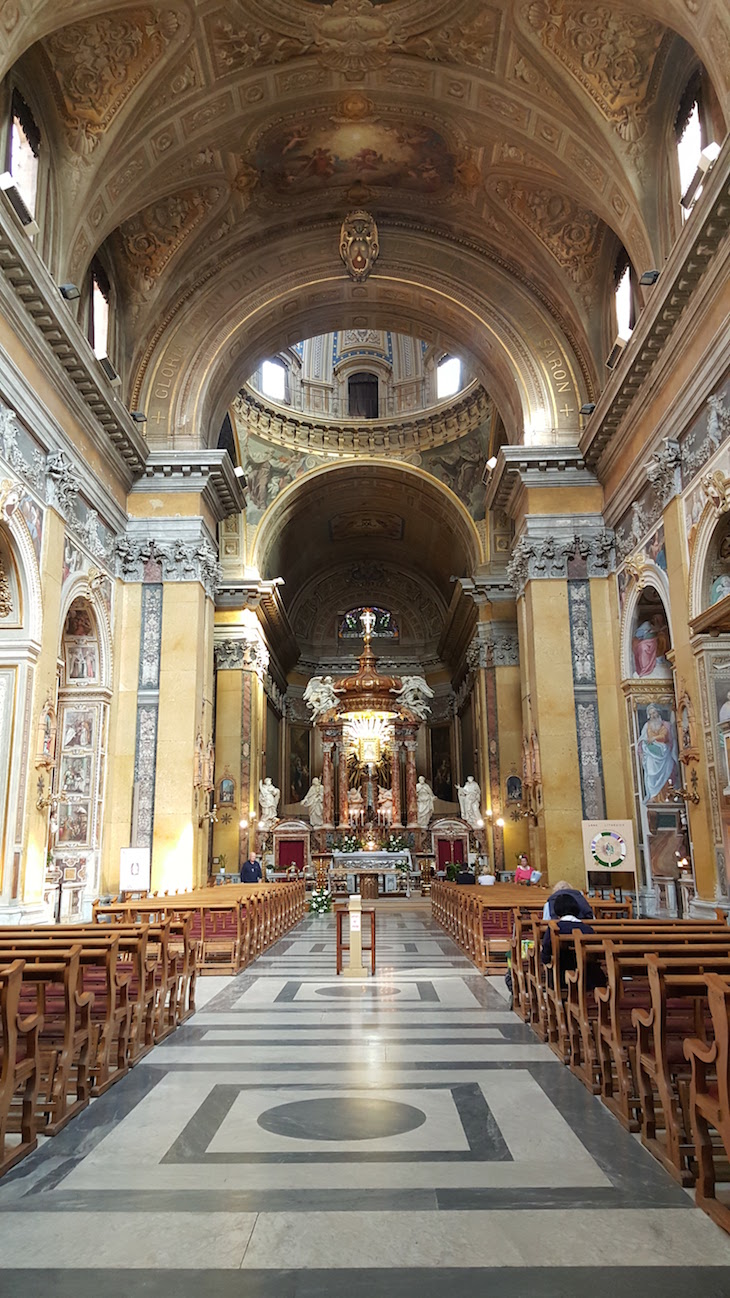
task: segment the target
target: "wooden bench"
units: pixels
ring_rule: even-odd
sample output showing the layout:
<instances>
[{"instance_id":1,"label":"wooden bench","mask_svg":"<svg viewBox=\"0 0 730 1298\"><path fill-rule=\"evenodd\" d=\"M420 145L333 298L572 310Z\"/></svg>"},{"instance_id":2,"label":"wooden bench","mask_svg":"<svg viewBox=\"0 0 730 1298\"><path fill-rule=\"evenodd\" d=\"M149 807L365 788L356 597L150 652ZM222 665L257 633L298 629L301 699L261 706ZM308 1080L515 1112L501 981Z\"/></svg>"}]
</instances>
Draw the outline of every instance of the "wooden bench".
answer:
<instances>
[{"instance_id":1,"label":"wooden bench","mask_svg":"<svg viewBox=\"0 0 730 1298\"><path fill-rule=\"evenodd\" d=\"M0 1176L37 1147L36 1122L36 1106L40 1072L38 1035L42 1020L38 1014L22 1017L20 1011L21 988L24 962L18 959L8 964L0 964ZM8 1134L18 1134L19 1141L8 1143Z\"/></svg>"},{"instance_id":2,"label":"wooden bench","mask_svg":"<svg viewBox=\"0 0 730 1298\"><path fill-rule=\"evenodd\" d=\"M694 1200L722 1228L730 1233L730 1206L717 1198L717 1181L730 1179L727 1165L730 1160L730 979L710 973L706 978L707 1001L712 1025L712 1041L708 1043L693 1036L684 1040L684 1053L691 1067L691 1080L689 1106L697 1171ZM716 1167L716 1154L722 1157L722 1167ZM713 1146L712 1131L717 1132L718 1144Z\"/></svg>"},{"instance_id":3,"label":"wooden bench","mask_svg":"<svg viewBox=\"0 0 730 1298\"><path fill-rule=\"evenodd\" d=\"M685 1039L697 1037L706 1042L713 1034L707 995L707 973L730 977L730 953L724 958L697 960L696 955L671 959L650 955L647 960L651 1005L647 1010L635 1009L632 1016L637 1032L637 1075L640 1105L642 1142L677 1180L687 1186L695 1182L694 1144L689 1113L689 1096L691 1069L683 1049Z\"/></svg>"}]
</instances>

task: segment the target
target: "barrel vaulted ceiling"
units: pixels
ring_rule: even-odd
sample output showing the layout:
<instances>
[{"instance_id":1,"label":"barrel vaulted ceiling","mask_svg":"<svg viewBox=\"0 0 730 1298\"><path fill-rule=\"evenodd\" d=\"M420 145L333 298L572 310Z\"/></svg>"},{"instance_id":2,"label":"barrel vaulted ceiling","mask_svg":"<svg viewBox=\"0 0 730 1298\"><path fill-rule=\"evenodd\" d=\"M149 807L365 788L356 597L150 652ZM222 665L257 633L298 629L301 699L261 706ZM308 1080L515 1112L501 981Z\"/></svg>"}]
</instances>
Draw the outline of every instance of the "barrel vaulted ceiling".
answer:
<instances>
[{"instance_id":1,"label":"barrel vaulted ceiling","mask_svg":"<svg viewBox=\"0 0 730 1298\"><path fill-rule=\"evenodd\" d=\"M164 3L87 0L0 0L0 60L36 111L54 157L47 256L56 277L81 282L95 253L107 262L117 286L119 358L128 399L146 407L151 444L211 442L234 393L263 356L306 336L341 327L392 328L460 352L491 393L512 440L574 440L578 405L600 389L607 342L606 286L622 243L637 269L661 264L676 232L671 190L671 130L678 97L694 65L704 63L722 114L730 87L730 17L725 0L642 0L592 5L583 0L334 0L168 0ZM354 205L370 209L380 226L381 257L366 285L349 281L336 254L340 221Z\"/></svg>"}]
</instances>

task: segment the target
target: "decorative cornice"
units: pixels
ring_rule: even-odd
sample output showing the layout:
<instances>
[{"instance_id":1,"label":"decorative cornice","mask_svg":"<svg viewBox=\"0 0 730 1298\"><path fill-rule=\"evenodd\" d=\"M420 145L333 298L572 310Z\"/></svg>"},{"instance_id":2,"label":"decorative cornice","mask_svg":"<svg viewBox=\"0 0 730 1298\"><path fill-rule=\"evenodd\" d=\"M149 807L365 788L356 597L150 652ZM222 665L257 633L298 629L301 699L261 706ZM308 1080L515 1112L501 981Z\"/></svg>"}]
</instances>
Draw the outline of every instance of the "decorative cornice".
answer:
<instances>
[{"instance_id":1,"label":"decorative cornice","mask_svg":"<svg viewBox=\"0 0 730 1298\"><path fill-rule=\"evenodd\" d=\"M244 423L248 433L270 442L295 450L382 455L390 453L401 456L408 450L422 450L443 445L465 436L483 423L491 411L490 397L481 386L472 389L460 400L393 419L359 423L349 420L344 422L328 415L309 415L270 404L249 390L241 391L233 404L237 417Z\"/></svg>"},{"instance_id":2,"label":"decorative cornice","mask_svg":"<svg viewBox=\"0 0 730 1298\"><path fill-rule=\"evenodd\" d=\"M493 603L514 602L514 594L512 585L505 569L501 572L456 579L464 594L471 598L477 606Z\"/></svg>"},{"instance_id":3,"label":"decorative cornice","mask_svg":"<svg viewBox=\"0 0 730 1298\"><path fill-rule=\"evenodd\" d=\"M59 290L8 203L3 200L0 204L0 282L19 319L25 319L27 333L36 345L42 364L52 373L59 366L65 383L69 382L89 419L90 427L104 454L114 462L128 484L142 471L148 452L147 445L130 415L112 389L80 328L60 295Z\"/></svg>"},{"instance_id":4,"label":"decorative cornice","mask_svg":"<svg viewBox=\"0 0 730 1298\"><path fill-rule=\"evenodd\" d=\"M280 577L269 580L257 578L238 578L234 579L226 577L219 582L217 601L217 607L227 609L256 609L274 599L279 586L284 585L284 579Z\"/></svg>"},{"instance_id":5,"label":"decorative cornice","mask_svg":"<svg viewBox=\"0 0 730 1298\"><path fill-rule=\"evenodd\" d=\"M670 254L648 302L641 314L626 348L599 399L581 439L581 449L590 468L595 468L608 444L614 442L626 414L636 403L636 398L674 334L687 306L696 298L697 289L709 266L726 241L730 214L730 151L726 146L705 182L702 193Z\"/></svg>"},{"instance_id":6,"label":"decorative cornice","mask_svg":"<svg viewBox=\"0 0 730 1298\"><path fill-rule=\"evenodd\" d=\"M646 475L664 507L682 490L681 473L681 465L682 461L680 443L672 438L663 438L663 447L653 452L652 459L646 466Z\"/></svg>"},{"instance_id":7,"label":"decorative cornice","mask_svg":"<svg viewBox=\"0 0 730 1298\"><path fill-rule=\"evenodd\" d=\"M613 532L605 528L601 515L594 516L555 518L548 516L532 516L527 520L531 528L530 534L523 534L515 544L508 568L510 580L518 595L522 593L527 581L551 579L567 580L569 563L581 571L575 571L572 575L582 578L606 577L615 570L615 549Z\"/></svg>"},{"instance_id":8,"label":"decorative cornice","mask_svg":"<svg viewBox=\"0 0 730 1298\"><path fill-rule=\"evenodd\" d=\"M144 476L132 486L132 492L197 492L218 521L245 508L246 501L242 479L236 475L232 461L225 449L201 450L191 451L160 451L150 453L144 467Z\"/></svg>"},{"instance_id":9,"label":"decorative cornice","mask_svg":"<svg viewBox=\"0 0 730 1298\"><path fill-rule=\"evenodd\" d=\"M487 483L486 506L488 511L492 509L508 513L510 499L518 482L528 487L579 487L583 489L598 484L598 479L587 467L580 449L576 446L503 446L498 453L497 462Z\"/></svg>"},{"instance_id":10,"label":"decorative cornice","mask_svg":"<svg viewBox=\"0 0 730 1298\"><path fill-rule=\"evenodd\" d=\"M207 596L213 600L220 577L220 568L215 547L202 519L196 518L151 519L130 519L125 535L118 539L115 546L116 576L127 582L140 582L147 580L166 582L200 582ZM150 526L154 528L156 534L153 538L149 533Z\"/></svg>"}]
</instances>

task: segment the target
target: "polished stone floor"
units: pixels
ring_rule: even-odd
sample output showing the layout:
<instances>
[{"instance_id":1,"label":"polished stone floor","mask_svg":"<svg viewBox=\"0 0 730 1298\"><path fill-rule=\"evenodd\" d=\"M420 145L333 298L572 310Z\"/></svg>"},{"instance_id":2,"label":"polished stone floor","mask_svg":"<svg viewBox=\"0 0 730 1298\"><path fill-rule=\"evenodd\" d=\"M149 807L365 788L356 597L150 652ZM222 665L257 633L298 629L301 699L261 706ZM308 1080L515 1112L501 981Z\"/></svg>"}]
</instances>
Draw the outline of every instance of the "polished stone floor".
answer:
<instances>
[{"instance_id":1,"label":"polished stone floor","mask_svg":"<svg viewBox=\"0 0 730 1298\"><path fill-rule=\"evenodd\" d=\"M499 980L484 980L431 920L428 905L378 909L378 975L363 985L335 978L333 917L310 917L239 978L201 979L196 1016L0 1184L0 1293L3 1298L139 1298L366 1298L379 1294L402 1298L491 1298L624 1298L730 1298L730 1241L509 1010Z\"/></svg>"}]
</instances>

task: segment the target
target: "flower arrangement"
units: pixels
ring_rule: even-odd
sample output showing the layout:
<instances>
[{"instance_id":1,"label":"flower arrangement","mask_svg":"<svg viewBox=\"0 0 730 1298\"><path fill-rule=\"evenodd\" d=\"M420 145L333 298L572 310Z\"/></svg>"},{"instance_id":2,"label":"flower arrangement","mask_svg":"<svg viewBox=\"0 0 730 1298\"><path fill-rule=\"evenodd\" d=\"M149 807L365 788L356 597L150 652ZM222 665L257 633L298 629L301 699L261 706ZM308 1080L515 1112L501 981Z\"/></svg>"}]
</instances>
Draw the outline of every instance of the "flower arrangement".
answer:
<instances>
[{"instance_id":1,"label":"flower arrangement","mask_svg":"<svg viewBox=\"0 0 730 1298\"><path fill-rule=\"evenodd\" d=\"M405 836L400 834L391 833L385 845L385 850L391 853L401 852L408 849L408 842Z\"/></svg>"},{"instance_id":2,"label":"flower arrangement","mask_svg":"<svg viewBox=\"0 0 730 1298\"><path fill-rule=\"evenodd\" d=\"M309 910L310 914L322 915L330 912L332 905L332 894L327 888L315 888L312 892L310 901Z\"/></svg>"},{"instance_id":3,"label":"flower arrangement","mask_svg":"<svg viewBox=\"0 0 730 1298\"><path fill-rule=\"evenodd\" d=\"M342 836L338 846L339 851L347 853L358 851L362 849L362 839L353 833L347 833Z\"/></svg>"}]
</instances>

